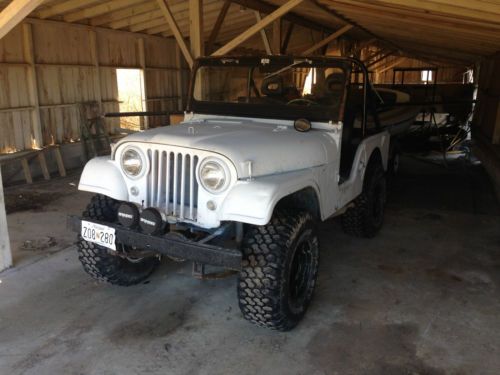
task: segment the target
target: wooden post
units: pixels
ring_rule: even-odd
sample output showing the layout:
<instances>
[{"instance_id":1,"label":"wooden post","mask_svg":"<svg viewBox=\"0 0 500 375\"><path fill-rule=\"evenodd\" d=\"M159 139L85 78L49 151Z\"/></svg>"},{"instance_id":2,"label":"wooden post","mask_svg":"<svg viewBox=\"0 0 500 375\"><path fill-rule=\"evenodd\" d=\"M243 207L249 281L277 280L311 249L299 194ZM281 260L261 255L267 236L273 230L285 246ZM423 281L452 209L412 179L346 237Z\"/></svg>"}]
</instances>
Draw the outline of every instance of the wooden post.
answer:
<instances>
[{"instance_id":1,"label":"wooden post","mask_svg":"<svg viewBox=\"0 0 500 375\"><path fill-rule=\"evenodd\" d=\"M100 73L98 53L97 38L96 30L89 30L90 50L92 62L94 66L94 80L96 99L99 103L101 107L102 105L101 81ZM103 110L103 108L100 109Z\"/></svg>"},{"instance_id":2,"label":"wooden post","mask_svg":"<svg viewBox=\"0 0 500 375\"><path fill-rule=\"evenodd\" d=\"M181 57L181 51L179 45L176 44L176 50L175 48L176 58L176 65L178 69L176 76L177 91L178 99L178 110L181 111L184 109L183 106L183 73Z\"/></svg>"},{"instance_id":3,"label":"wooden post","mask_svg":"<svg viewBox=\"0 0 500 375\"><path fill-rule=\"evenodd\" d=\"M137 41L137 48L138 58L139 64L142 70L141 78L142 90L141 94L142 98L142 111L149 111L148 104L148 94L146 77L147 71L145 51L145 43L144 38L139 38ZM143 120L144 129L149 129L149 124L148 118L146 115Z\"/></svg>"},{"instance_id":4,"label":"wooden post","mask_svg":"<svg viewBox=\"0 0 500 375\"><path fill-rule=\"evenodd\" d=\"M294 23L292 23L290 22L286 31L280 53L282 54L286 54L291 37L292 33L293 33Z\"/></svg>"},{"instance_id":5,"label":"wooden post","mask_svg":"<svg viewBox=\"0 0 500 375\"><path fill-rule=\"evenodd\" d=\"M189 0L189 22L191 57L195 59L203 55L203 48L204 46L203 35L202 0ZM206 76L202 76L201 79L203 83L195 86L195 97L199 98L203 97L203 91L206 84L205 80ZM201 70L198 74L202 74Z\"/></svg>"},{"instance_id":6,"label":"wooden post","mask_svg":"<svg viewBox=\"0 0 500 375\"><path fill-rule=\"evenodd\" d=\"M202 0L189 0L189 11L190 39L191 55L194 59L203 56L203 49L204 45L203 36L203 21L202 12L203 4Z\"/></svg>"},{"instance_id":7,"label":"wooden post","mask_svg":"<svg viewBox=\"0 0 500 375\"><path fill-rule=\"evenodd\" d=\"M1 271L12 266L12 255L10 246L10 242L7 223L3 185L1 169L0 167L0 271Z\"/></svg>"},{"instance_id":8,"label":"wooden post","mask_svg":"<svg viewBox=\"0 0 500 375\"><path fill-rule=\"evenodd\" d=\"M279 55L281 52L281 19L277 19L273 24L273 36L272 49L274 53L274 54Z\"/></svg>"},{"instance_id":9,"label":"wooden post","mask_svg":"<svg viewBox=\"0 0 500 375\"><path fill-rule=\"evenodd\" d=\"M30 104L33 108L31 112L31 118L35 147L39 148L43 147L43 140L41 124L39 101L38 92L38 88L33 45L32 25L28 23L22 24L23 32L23 42L24 58L28 65L27 68L27 81Z\"/></svg>"},{"instance_id":10,"label":"wooden post","mask_svg":"<svg viewBox=\"0 0 500 375\"><path fill-rule=\"evenodd\" d=\"M261 29L260 32L261 36L266 52L268 55L272 55L272 52L268 37L265 29ZM254 11L255 17L256 17L256 21L259 22L262 20L261 15L259 11Z\"/></svg>"}]
</instances>

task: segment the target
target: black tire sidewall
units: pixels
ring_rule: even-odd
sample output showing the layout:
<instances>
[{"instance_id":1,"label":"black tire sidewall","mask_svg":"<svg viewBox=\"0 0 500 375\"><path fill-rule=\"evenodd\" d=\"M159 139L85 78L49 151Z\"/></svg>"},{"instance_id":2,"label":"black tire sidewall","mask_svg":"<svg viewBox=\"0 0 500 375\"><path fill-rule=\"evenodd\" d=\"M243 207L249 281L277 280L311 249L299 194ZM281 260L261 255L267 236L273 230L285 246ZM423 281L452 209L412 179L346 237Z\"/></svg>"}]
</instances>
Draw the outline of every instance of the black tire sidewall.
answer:
<instances>
[{"instance_id":1,"label":"black tire sidewall","mask_svg":"<svg viewBox=\"0 0 500 375\"><path fill-rule=\"evenodd\" d=\"M312 299L317 277L319 265L319 242L315 229L315 220L310 213L287 208L275 210L273 217L269 223L263 226L250 226L245 236L243 244L243 250L242 269L239 276L237 290L240 309L246 319L258 325L280 331L288 331L297 325L304 315ZM290 278L292 271L294 257L302 240L309 240L313 245L310 250L314 255L310 266L311 271L308 275L305 290L300 301L300 306L292 306L290 302Z\"/></svg>"},{"instance_id":2,"label":"black tire sidewall","mask_svg":"<svg viewBox=\"0 0 500 375\"><path fill-rule=\"evenodd\" d=\"M367 183L364 188L367 199L367 205L364 217L365 224L367 231L370 236L374 235L383 226L387 189L385 174L381 165L378 163L372 165L369 176L367 176ZM379 205L380 212L379 217L375 217L374 210L375 205Z\"/></svg>"},{"instance_id":3,"label":"black tire sidewall","mask_svg":"<svg viewBox=\"0 0 500 375\"><path fill-rule=\"evenodd\" d=\"M282 306L291 320L298 322L304 315L312 299L316 283L319 265L319 247L317 235L312 220L308 220L295 237L287 253L286 266L283 275L282 287L283 291ZM292 265L299 246L303 241L310 241L311 245L312 258L311 263L311 272L307 284L307 288L302 303L298 305L294 305L292 302L290 293Z\"/></svg>"}]
</instances>

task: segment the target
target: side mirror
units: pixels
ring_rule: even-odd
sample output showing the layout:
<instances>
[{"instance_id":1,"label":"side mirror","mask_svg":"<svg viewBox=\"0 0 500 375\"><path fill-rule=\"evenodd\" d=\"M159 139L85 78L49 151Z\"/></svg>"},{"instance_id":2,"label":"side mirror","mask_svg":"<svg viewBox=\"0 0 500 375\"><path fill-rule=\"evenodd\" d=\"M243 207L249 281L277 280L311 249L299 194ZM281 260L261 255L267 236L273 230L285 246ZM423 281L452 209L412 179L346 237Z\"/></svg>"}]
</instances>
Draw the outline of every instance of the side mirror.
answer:
<instances>
[{"instance_id":1,"label":"side mirror","mask_svg":"<svg viewBox=\"0 0 500 375\"><path fill-rule=\"evenodd\" d=\"M312 126L310 121L308 120L303 118L299 118L294 121L294 129L300 132L307 132L310 130Z\"/></svg>"}]
</instances>

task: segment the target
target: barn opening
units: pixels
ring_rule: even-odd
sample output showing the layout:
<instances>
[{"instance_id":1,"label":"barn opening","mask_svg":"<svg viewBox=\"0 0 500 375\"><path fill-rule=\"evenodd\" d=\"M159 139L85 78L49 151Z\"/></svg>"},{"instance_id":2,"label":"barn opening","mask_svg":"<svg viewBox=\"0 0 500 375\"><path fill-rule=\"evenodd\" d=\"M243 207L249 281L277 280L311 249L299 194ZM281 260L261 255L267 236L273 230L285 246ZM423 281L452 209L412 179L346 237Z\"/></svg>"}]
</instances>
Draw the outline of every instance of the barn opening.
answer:
<instances>
[{"instance_id":1,"label":"barn opening","mask_svg":"<svg viewBox=\"0 0 500 375\"><path fill-rule=\"evenodd\" d=\"M119 111L124 113L141 112L145 111L146 105L146 96L144 84L144 71L141 69L116 69L119 109ZM120 127L129 130L138 131L145 128L146 118L139 116L120 117Z\"/></svg>"}]
</instances>

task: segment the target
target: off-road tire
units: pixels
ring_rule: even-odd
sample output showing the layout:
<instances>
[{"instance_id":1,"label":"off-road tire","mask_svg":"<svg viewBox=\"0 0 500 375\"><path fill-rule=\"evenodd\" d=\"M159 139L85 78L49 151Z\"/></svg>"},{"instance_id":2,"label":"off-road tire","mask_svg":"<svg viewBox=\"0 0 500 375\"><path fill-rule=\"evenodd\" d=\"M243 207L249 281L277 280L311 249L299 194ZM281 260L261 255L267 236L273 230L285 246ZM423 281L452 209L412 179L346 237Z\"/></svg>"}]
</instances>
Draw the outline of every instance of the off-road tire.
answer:
<instances>
[{"instance_id":1,"label":"off-road tire","mask_svg":"<svg viewBox=\"0 0 500 375\"><path fill-rule=\"evenodd\" d=\"M353 202L353 207L348 208L346 212L341 216L341 220L343 229L346 233L357 237L366 238L372 238L378 233L382 226L385 208L387 187L386 178L383 168L379 160L374 159L368 165L362 192Z\"/></svg>"},{"instance_id":2,"label":"off-road tire","mask_svg":"<svg viewBox=\"0 0 500 375\"><path fill-rule=\"evenodd\" d=\"M93 278L101 282L106 282L114 285L127 286L138 284L149 277L159 263L158 257L149 257L134 261L116 255L111 252L113 251L106 248L84 240L79 234L77 246L79 259L82 264L85 271ZM86 209L82 214L83 218L87 218L112 223L116 221L118 205L117 201L102 195L96 195L91 200ZM117 242L117 247L120 246Z\"/></svg>"},{"instance_id":3,"label":"off-road tire","mask_svg":"<svg viewBox=\"0 0 500 375\"><path fill-rule=\"evenodd\" d=\"M319 247L313 217L310 213L284 209L276 211L268 225L251 227L245 235L242 248L243 257L242 264L242 269L239 275L237 290L240 310L243 314L244 318L258 325L280 331L288 331L297 325L304 315L312 299L317 277L319 261ZM304 271L304 283L298 283L294 275L302 275ZM304 268L298 269L299 264Z\"/></svg>"}]
</instances>

